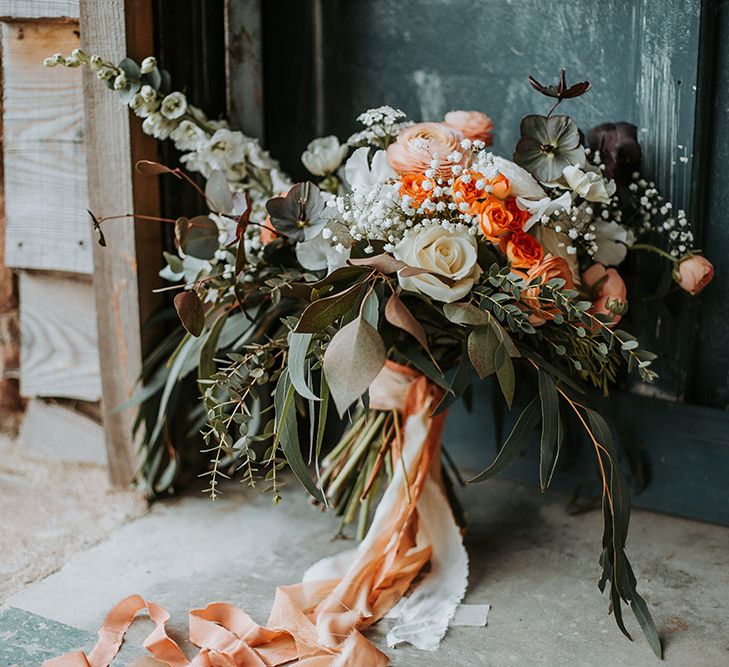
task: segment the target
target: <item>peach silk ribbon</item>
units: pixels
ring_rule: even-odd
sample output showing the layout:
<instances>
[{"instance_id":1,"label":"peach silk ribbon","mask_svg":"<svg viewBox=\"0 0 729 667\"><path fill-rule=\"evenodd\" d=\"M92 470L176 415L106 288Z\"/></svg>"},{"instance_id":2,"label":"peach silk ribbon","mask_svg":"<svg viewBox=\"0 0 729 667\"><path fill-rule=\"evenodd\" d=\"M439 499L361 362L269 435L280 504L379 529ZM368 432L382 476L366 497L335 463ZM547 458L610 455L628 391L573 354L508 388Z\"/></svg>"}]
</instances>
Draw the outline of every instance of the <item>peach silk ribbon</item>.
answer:
<instances>
[{"instance_id":1,"label":"peach silk ribbon","mask_svg":"<svg viewBox=\"0 0 729 667\"><path fill-rule=\"evenodd\" d=\"M266 628L257 624L244 612L229 604L217 603L189 611L189 638L201 651L190 661L166 632L167 610L134 594L113 607L101 627L98 642L88 657L81 650L45 662L44 667L107 667L118 652L125 633L139 611L145 610L157 627L143 642L154 658L172 667L267 667L291 663L306 667L379 667L389 664L389 659L360 633L385 615L397 620L386 638L390 646L406 641L422 649L436 649L466 590L468 563L460 532L443 491L440 473L440 444L445 415L429 416L443 392L416 371L389 361L370 387L370 404L373 409L401 411L404 420L402 462L394 466L394 475L380 502L367 535L357 548L320 561L307 571L302 583L278 588ZM404 597L427 563L431 567L409 596Z\"/></svg>"}]
</instances>

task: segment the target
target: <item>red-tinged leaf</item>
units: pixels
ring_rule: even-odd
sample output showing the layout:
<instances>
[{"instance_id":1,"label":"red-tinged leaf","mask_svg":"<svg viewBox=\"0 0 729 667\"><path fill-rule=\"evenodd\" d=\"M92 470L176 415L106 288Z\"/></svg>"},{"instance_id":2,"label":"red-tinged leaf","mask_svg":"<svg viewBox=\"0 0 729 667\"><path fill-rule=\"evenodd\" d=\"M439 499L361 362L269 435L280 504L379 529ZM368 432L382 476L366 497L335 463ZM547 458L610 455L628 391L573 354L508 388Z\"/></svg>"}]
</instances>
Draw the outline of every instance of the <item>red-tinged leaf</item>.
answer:
<instances>
[{"instance_id":1,"label":"red-tinged leaf","mask_svg":"<svg viewBox=\"0 0 729 667\"><path fill-rule=\"evenodd\" d=\"M392 274L408 266L408 265L388 254L380 254L369 257L359 258L353 258L348 261L349 264L355 266L364 266L373 268L385 274Z\"/></svg>"},{"instance_id":2,"label":"red-tinged leaf","mask_svg":"<svg viewBox=\"0 0 729 667\"><path fill-rule=\"evenodd\" d=\"M403 330L410 334L419 342L423 349L430 354L430 350L425 330L421 324L413 315L401 300L397 294L393 293L386 303L385 310L385 318L390 324Z\"/></svg>"},{"instance_id":3,"label":"red-tinged leaf","mask_svg":"<svg viewBox=\"0 0 729 667\"><path fill-rule=\"evenodd\" d=\"M144 175L153 176L169 173L179 177L175 170L157 162L146 160L141 160L136 163L135 167L138 172Z\"/></svg>"},{"instance_id":4,"label":"red-tinged leaf","mask_svg":"<svg viewBox=\"0 0 729 667\"><path fill-rule=\"evenodd\" d=\"M188 228L189 228L189 222L188 218L184 217L179 217L176 221L174 227L176 245L178 249L184 248L186 240Z\"/></svg>"},{"instance_id":5,"label":"red-tinged leaf","mask_svg":"<svg viewBox=\"0 0 729 667\"><path fill-rule=\"evenodd\" d=\"M203 306L196 293L192 291L183 291L175 296L174 301L174 305L181 322L186 330L193 336L198 337L202 333L205 323L205 314Z\"/></svg>"},{"instance_id":6,"label":"red-tinged leaf","mask_svg":"<svg viewBox=\"0 0 729 667\"><path fill-rule=\"evenodd\" d=\"M200 259L211 259L214 255L219 246L218 238L219 232L217 225L206 215L200 215L186 221L186 229L180 246L184 253Z\"/></svg>"},{"instance_id":7,"label":"red-tinged leaf","mask_svg":"<svg viewBox=\"0 0 729 667\"><path fill-rule=\"evenodd\" d=\"M382 339L376 330L360 316L340 329L331 340L324 355L323 370L332 396L340 416L365 392L385 364L386 352Z\"/></svg>"}]
</instances>

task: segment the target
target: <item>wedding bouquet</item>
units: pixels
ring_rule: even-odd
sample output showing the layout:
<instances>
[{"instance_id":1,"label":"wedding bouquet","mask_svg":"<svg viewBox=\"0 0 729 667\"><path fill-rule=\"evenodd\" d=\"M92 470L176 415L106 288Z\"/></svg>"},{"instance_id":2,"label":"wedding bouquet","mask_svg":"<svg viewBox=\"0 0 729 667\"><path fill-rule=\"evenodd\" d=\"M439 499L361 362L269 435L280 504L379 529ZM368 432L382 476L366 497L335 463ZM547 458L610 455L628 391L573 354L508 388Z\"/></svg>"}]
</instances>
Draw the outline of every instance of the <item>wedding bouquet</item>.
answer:
<instances>
[{"instance_id":1,"label":"wedding bouquet","mask_svg":"<svg viewBox=\"0 0 729 667\"><path fill-rule=\"evenodd\" d=\"M468 562L460 535L465 526L453 488L457 474L441 451L441 433L449 406L470 394L472 383L490 378L509 408L518 405L519 415L491 465L470 481L482 481L502 471L530 445L533 431L539 432L540 486L548 488L559 459L567 418L580 423L594 456L601 486L604 524L599 589L609 591L611 612L625 635L621 604L629 604L655 653L661 656L660 640L625 553L630 499L609 425L589 404L589 386L606 394L625 368L647 383L656 379L652 354L618 324L628 309L628 289L619 268L629 252L644 250L664 255L678 285L697 294L713 277L712 265L696 250L685 213L674 209L640 171L641 153L634 125L609 122L582 133L570 116L555 113L561 102L588 92L589 82L567 86L563 70L556 85L529 84L553 101L546 115L526 115L512 159L491 153L492 123L482 112L452 111L440 122L412 123L401 111L384 106L359 115L363 129L343 142L333 136L312 140L301 158L313 179L294 185L255 141L206 116L175 91L152 57L138 65L127 58L117 66L76 51L71 57L53 56L46 64L89 64L143 120L143 130L184 150L183 165L208 179L204 191L181 169L144 161L136 167L145 174L179 177L199 191L208 210L174 220L176 253L165 253L164 278L180 284L174 303L186 332L173 335L160 350L174 350L164 364L153 366L141 395L157 397L156 416L143 415L145 446L152 452L165 431L167 405L180 379L197 367L205 423L202 432L211 459L209 491L214 498L221 478L236 470L252 485L261 479L277 504L281 497L281 470L286 464L319 505L336 510L344 526L355 523L359 547L313 566L300 586L280 588L269 623L275 630L257 627L245 643L260 656L281 640L286 660L330 656L334 664L382 664L387 660L358 633L388 612L398 619L387 640L435 649L466 590ZM147 457L147 479L173 479L178 461L173 452L161 476L159 457ZM336 428L334 410L343 425L332 448L327 445ZM111 217L93 217L103 244L102 227Z\"/></svg>"}]
</instances>

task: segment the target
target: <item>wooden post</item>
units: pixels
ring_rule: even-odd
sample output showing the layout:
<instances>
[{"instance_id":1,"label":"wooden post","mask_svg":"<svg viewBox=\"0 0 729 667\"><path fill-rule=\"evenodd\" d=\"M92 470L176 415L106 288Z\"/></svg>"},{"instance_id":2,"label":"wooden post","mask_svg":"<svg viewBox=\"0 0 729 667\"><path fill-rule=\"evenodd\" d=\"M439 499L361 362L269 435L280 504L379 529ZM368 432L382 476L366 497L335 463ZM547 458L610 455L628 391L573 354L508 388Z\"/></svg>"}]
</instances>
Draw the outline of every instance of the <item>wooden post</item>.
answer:
<instances>
[{"instance_id":1,"label":"wooden post","mask_svg":"<svg viewBox=\"0 0 729 667\"><path fill-rule=\"evenodd\" d=\"M161 231L157 223L122 220L109 222L104 229L108 247L100 247L94 239L94 279L102 388L102 409L111 479L114 484L124 486L130 482L137 468L135 446L132 436L133 410L115 412L116 408L131 396L140 371L145 346L140 327L158 304L151 291L159 280L156 275L161 263ZM133 213L157 214L159 210L159 191L156 179L142 177L133 170L138 159L156 159L155 141L142 134L139 120L132 117L117 97L91 71L84 71L84 100L90 209L98 216ZM97 53L116 63L127 54L138 60L153 53L152 3L145 0L80 0L81 45L87 53Z\"/></svg>"}]
</instances>

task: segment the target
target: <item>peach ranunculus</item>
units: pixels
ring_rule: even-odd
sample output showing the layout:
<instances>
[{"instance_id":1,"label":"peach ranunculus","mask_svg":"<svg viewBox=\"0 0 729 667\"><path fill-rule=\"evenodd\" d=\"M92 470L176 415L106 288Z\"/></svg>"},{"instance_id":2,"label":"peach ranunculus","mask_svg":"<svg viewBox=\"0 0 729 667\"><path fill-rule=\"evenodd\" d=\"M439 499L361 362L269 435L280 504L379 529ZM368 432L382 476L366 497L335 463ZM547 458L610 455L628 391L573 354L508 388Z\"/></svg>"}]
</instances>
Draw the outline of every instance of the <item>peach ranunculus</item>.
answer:
<instances>
[{"instance_id":1,"label":"peach ranunculus","mask_svg":"<svg viewBox=\"0 0 729 667\"><path fill-rule=\"evenodd\" d=\"M506 237L503 245L505 253L512 268L529 269L540 262L544 256L543 248L536 238L526 232L520 231L515 231Z\"/></svg>"},{"instance_id":2,"label":"peach ranunculus","mask_svg":"<svg viewBox=\"0 0 729 667\"><path fill-rule=\"evenodd\" d=\"M477 213L480 230L488 240L495 243L499 243L504 235L511 232L522 231L525 220L529 217L528 212L523 211L517 207L514 198L509 198L502 200L495 197L490 197L478 205Z\"/></svg>"},{"instance_id":3,"label":"peach ranunculus","mask_svg":"<svg viewBox=\"0 0 729 667\"><path fill-rule=\"evenodd\" d=\"M458 165L466 167L471 158L471 153L462 148L461 141L465 138L461 132L442 123L426 122L411 125L402 129L394 142L387 148L387 155L391 166L399 174L423 172L430 169L434 159L438 159L438 166L434 173L437 177L446 179L453 177L452 167ZM460 157L454 160L453 153Z\"/></svg>"},{"instance_id":4,"label":"peach ranunculus","mask_svg":"<svg viewBox=\"0 0 729 667\"><path fill-rule=\"evenodd\" d=\"M454 110L445 114L444 121L447 125L461 131L466 138L472 140L479 140L484 142L486 146L491 146L493 139L493 121L485 114L478 111L472 111Z\"/></svg>"},{"instance_id":5,"label":"peach ranunculus","mask_svg":"<svg viewBox=\"0 0 729 667\"><path fill-rule=\"evenodd\" d=\"M673 273L674 279L680 287L690 294L695 295L702 291L712 280L714 276L714 268L711 262L703 256L696 254L690 254L679 262Z\"/></svg>"},{"instance_id":6,"label":"peach ranunculus","mask_svg":"<svg viewBox=\"0 0 729 667\"><path fill-rule=\"evenodd\" d=\"M468 209L461 211L472 214L479 213L479 205L486 199L492 196L501 199L508 198L510 191L510 184L507 178L499 173L491 181L478 171L464 170L462 174L455 179L452 188L454 201L460 206L463 202L468 204Z\"/></svg>"},{"instance_id":7,"label":"peach ranunculus","mask_svg":"<svg viewBox=\"0 0 729 667\"><path fill-rule=\"evenodd\" d=\"M417 209L429 195L435 185L433 181L427 178L421 173L402 174L401 181L402 184L399 192L401 197L406 196L410 198L410 203L413 208ZM424 189L423 184L425 183L429 184L428 189Z\"/></svg>"},{"instance_id":8,"label":"peach ranunculus","mask_svg":"<svg viewBox=\"0 0 729 667\"><path fill-rule=\"evenodd\" d=\"M595 263L582 273L582 283L584 287L593 291L593 305L589 312L594 315L602 315L611 318L610 324L617 324L627 309L627 288L622 278L616 269L606 267L599 263Z\"/></svg>"},{"instance_id":9,"label":"peach ranunculus","mask_svg":"<svg viewBox=\"0 0 729 667\"><path fill-rule=\"evenodd\" d=\"M565 280L565 288L574 289L574 284L569 266L563 258L547 254L539 263L534 265L523 275L528 283L537 278L541 278L541 282L523 291L521 299L523 304L534 311L529 316L529 322L534 326L541 326L547 321L551 320L558 311L554 306L542 302L539 297L542 285L555 278L561 278Z\"/></svg>"}]
</instances>

